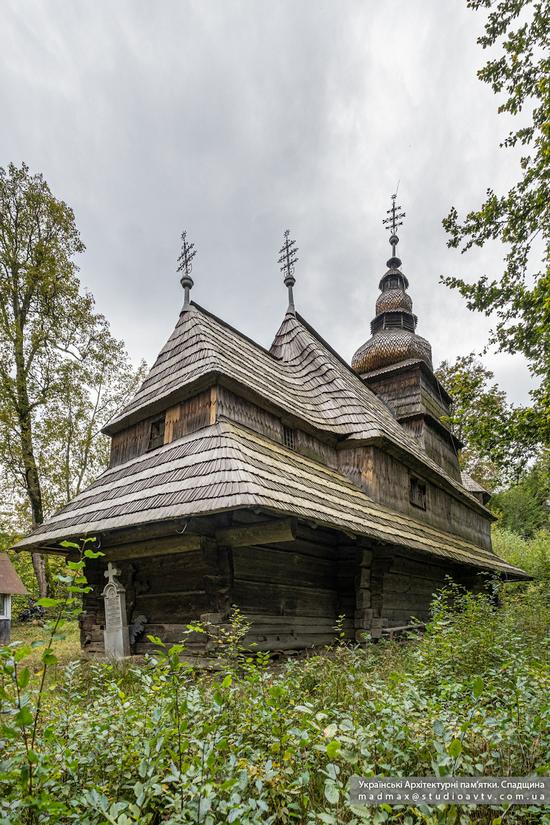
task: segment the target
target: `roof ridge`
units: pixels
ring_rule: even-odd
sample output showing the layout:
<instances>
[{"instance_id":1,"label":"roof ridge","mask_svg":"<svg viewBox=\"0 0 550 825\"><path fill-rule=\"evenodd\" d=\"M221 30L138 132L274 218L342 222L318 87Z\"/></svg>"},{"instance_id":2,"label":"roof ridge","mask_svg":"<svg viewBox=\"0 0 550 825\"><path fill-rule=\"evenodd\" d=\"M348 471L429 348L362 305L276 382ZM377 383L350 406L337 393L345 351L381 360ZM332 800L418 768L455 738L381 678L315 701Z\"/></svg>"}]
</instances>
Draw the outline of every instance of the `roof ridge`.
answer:
<instances>
[{"instance_id":1,"label":"roof ridge","mask_svg":"<svg viewBox=\"0 0 550 825\"><path fill-rule=\"evenodd\" d=\"M384 420L380 425L381 435L399 448L404 450L410 455L420 461L448 483L463 495L465 493L476 509L480 507L487 510L464 486L460 481L453 478L429 456L423 448L410 433L405 430L381 399L368 387L362 379L344 359L329 345L325 341L309 323L297 313L292 319L296 325L301 325L306 332L314 338L318 345L324 348L329 355L337 359L338 363L344 366L348 377L351 376L350 386L345 386L345 382L342 376L338 376L338 385L344 384L344 389L348 397L353 394L359 406L364 407L365 401L369 399L392 426L384 426ZM286 316L275 338L276 342L287 320ZM351 440L355 437L355 433L348 433L344 438ZM283 342L276 344L282 350Z\"/></svg>"},{"instance_id":2,"label":"roof ridge","mask_svg":"<svg viewBox=\"0 0 550 825\"><path fill-rule=\"evenodd\" d=\"M221 325L245 340L261 351L273 358L270 350L264 347L256 341L211 311L207 310L196 302L192 301L190 305L198 310L205 315L211 318Z\"/></svg>"}]
</instances>

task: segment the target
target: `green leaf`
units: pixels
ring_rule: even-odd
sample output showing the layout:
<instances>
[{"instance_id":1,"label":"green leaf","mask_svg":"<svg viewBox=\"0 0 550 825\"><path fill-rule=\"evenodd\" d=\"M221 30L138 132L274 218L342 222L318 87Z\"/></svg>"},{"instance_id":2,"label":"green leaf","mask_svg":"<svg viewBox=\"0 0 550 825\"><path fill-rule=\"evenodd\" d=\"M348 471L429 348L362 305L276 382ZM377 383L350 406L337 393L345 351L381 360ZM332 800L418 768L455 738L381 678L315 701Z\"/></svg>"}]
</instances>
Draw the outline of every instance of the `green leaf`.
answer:
<instances>
[{"instance_id":1,"label":"green leaf","mask_svg":"<svg viewBox=\"0 0 550 825\"><path fill-rule=\"evenodd\" d=\"M33 715L32 714L27 706L23 706L16 714L14 718L14 721L17 727L28 727L32 725L34 721Z\"/></svg>"},{"instance_id":2,"label":"green leaf","mask_svg":"<svg viewBox=\"0 0 550 825\"><path fill-rule=\"evenodd\" d=\"M36 605L46 608L50 608L58 606L62 603L60 600L48 597L44 597L37 600Z\"/></svg>"},{"instance_id":3,"label":"green leaf","mask_svg":"<svg viewBox=\"0 0 550 825\"><path fill-rule=\"evenodd\" d=\"M232 683L232 678L231 674L227 674L223 680L222 683L222 688L228 688Z\"/></svg>"},{"instance_id":4,"label":"green leaf","mask_svg":"<svg viewBox=\"0 0 550 825\"><path fill-rule=\"evenodd\" d=\"M484 684L483 680L479 675L474 679L472 691L474 698L478 698L482 693L484 688Z\"/></svg>"},{"instance_id":5,"label":"green leaf","mask_svg":"<svg viewBox=\"0 0 550 825\"><path fill-rule=\"evenodd\" d=\"M328 756L331 760L335 758L338 754L341 748L341 743L335 739L330 742L326 747L326 751Z\"/></svg>"},{"instance_id":6,"label":"green leaf","mask_svg":"<svg viewBox=\"0 0 550 825\"><path fill-rule=\"evenodd\" d=\"M42 661L45 666L51 666L57 664L58 659L56 655L52 651L52 650L48 648L43 652L42 657Z\"/></svg>"},{"instance_id":7,"label":"green leaf","mask_svg":"<svg viewBox=\"0 0 550 825\"><path fill-rule=\"evenodd\" d=\"M64 548L71 548L75 549L80 550L80 545L74 542L73 542L65 540L61 542L60 541L60 546Z\"/></svg>"},{"instance_id":8,"label":"green leaf","mask_svg":"<svg viewBox=\"0 0 550 825\"><path fill-rule=\"evenodd\" d=\"M85 549L83 554L86 558L95 559L99 557L106 555L100 551L94 551L90 549Z\"/></svg>"},{"instance_id":9,"label":"green leaf","mask_svg":"<svg viewBox=\"0 0 550 825\"><path fill-rule=\"evenodd\" d=\"M462 753L462 743L458 738L454 738L448 747L448 752L451 757L456 758Z\"/></svg>"},{"instance_id":10,"label":"green leaf","mask_svg":"<svg viewBox=\"0 0 550 825\"><path fill-rule=\"evenodd\" d=\"M338 786L331 780L326 780L324 787L324 793L325 797L329 803L335 805L339 803L340 794Z\"/></svg>"},{"instance_id":11,"label":"green leaf","mask_svg":"<svg viewBox=\"0 0 550 825\"><path fill-rule=\"evenodd\" d=\"M30 679L30 671L28 667L25 667L18 673L17 678L17 683L20 689L25 689L29 683Z\"/></svg>"}]
</instances>

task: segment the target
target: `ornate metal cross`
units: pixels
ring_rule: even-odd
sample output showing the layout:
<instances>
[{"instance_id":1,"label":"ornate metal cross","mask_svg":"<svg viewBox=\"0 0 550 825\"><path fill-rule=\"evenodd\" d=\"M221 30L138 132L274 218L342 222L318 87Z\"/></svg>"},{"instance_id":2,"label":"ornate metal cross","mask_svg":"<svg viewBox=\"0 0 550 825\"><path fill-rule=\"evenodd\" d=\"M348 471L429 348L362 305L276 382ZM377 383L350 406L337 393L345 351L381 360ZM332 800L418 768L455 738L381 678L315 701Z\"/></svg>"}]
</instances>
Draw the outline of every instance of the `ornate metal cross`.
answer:
<instances>
[{"instance_id":1,"label":"ornate metal cross","mask_svg":"<svg viewBox=\"0 0 550 825\"><path fill-rule=\"evenodd\" d=\"M279 251L279 257L278 262L280 265L280 270L284 275L284 284L287 286L289 295L289 310L294 313L295 310L293 296L293 287L295 283L294 273L295 269L295 265L298 260L297 254L298 250L296 246L296 241L289 238L291 232L287 229L284 233L284 241L283 245Z\"/></svg>"},{"instance_id":2,"label":"ornate metal cross","mask_svg":"<svg viewBox=\"0 0 550 825\"><path fill-rule=\"evenodd\" d=\"M392 200L392 206L387 212L388 216L382 222L383 224L391 233L389 240L392 247L392 254L395 259L396 256L396 247L399 241L399 239L396 233L397 228L403 224L403 219L406 215L405 211L400 211L402 206L396 206L397 192L391 196Z\"/></svg>"},{"instance_id":3,"label":"ornate metal cross","mask_svg":"<svg viewBox=\"0 0 550 825\"><path fill-rule=\"evenodd\" d=\"M178 260L178 264L177 271L183 273L180 281L184 290L184 308L188 308L190 301L189 293L194 283L191 277L192 265L192 261L196 254L195 244L187 242L187 232L183 231L181 236L182 242L182 248Z\"/></svg>"}]
</instances>

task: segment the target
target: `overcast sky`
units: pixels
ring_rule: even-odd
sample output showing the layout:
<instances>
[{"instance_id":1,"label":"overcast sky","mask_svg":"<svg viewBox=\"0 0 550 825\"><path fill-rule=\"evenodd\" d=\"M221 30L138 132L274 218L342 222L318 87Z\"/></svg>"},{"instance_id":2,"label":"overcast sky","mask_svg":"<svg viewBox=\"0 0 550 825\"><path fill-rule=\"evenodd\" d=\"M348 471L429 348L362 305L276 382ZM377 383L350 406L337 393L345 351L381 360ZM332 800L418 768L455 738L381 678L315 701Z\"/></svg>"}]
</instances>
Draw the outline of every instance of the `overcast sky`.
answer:
<instances>
[{"instance_id":1,"label":"overcast sky","mask_svg":"<svg viewBox=\"0 0 550 825\"><path fill-rule=\"evenodd\" d=\"M461 210L478 206L488 185L501 190L517 175L514 157L497 146L507 127L496 113L497 99L475 76L486 57L475 41L482 28L482 15L467 9L465 0L196 0L127 0L3 0L0 31L0 166L23 160L46 177L54 193L72 206L87 250L80 258L81 278L136 362L142 357L151 363L175 324L183 298L175 266L183 227L197 246L192 298L264 345L269 345L286 309L286 292L276 263L284 229L289 228L299 247L295 294L297 309L347 360L367 338L379 284L390 250L381 222L399 179L399 199L407 214L399 249L419 322L418 332L431 341L435 363L483 348L491 322L467 310L462 297L437 283L442 274L460 274L470 278L499 273L500 253L496 246L462 256L446 247L441 221L453 204ZM490 354L484 358L513 401L526 402L531 381L523 358Z\"/></svg>"}]
</instances>

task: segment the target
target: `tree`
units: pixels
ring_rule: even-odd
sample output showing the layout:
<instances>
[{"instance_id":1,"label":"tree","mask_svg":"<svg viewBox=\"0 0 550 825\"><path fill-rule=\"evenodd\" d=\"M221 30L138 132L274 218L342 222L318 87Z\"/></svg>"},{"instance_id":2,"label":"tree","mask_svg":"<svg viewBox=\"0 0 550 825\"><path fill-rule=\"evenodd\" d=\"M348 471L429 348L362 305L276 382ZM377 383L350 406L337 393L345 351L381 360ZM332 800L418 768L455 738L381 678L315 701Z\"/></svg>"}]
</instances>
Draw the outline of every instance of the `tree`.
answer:
<instances>
[{"instance_id":1,"label":"tree","mask_svg":"<svg viewBox=\"0 0 550 825\"><path fill-rule=\"evenodd\" d=\"M548 45L550 41L550 9L546 0L466 0L471 9L489 8L484 34L477 41L485 49L501 49L478 73L479 78L490 85L495 94L504 95L497 111L516 117L523 116L517 128L509 133L502 146L508 148L521 147L520 174L518 181L508 192L500 195L489 189L481 206L460 219L454 206L443 222L449 237L448 246L465 251L495 240L504 244L505 252L501 277L494 280L483 274L474 284L457 277L445 277L442 281L465 297L469 308L497 318L489 343L506 352L522 352L527 358L534 373L540 377L541 385L533 394L535 406L531 416L531 426L535 426L547 444L550 437L550 61Z\"/></svg>"},{"instance_id":2,"label":"tree","mask_svg":"<svg viewBox=\"0 0 550 825\"><path fill-rule=\"evenodd\" d=\"M499 515L499 527L528 539L532 538L541 531L550 532L550 451L545 451L535 463L517 483L493 496L491 507Z\"/></svg>"},{"instance_id":3,"label":"tree","mask_svg":"<svg viewBox=\"0 0 550 825\"><path fill-rule=\"evenodd\" d=\"M45 511L71 496L101 459L97 430L113 407L119 391L129 390L135 378L121 343L114 340L104 317L95 312L93 296L81 293L74 257L84 250L71 208L54 197L42 175L31 175L25 164L18 168L11 163L7 169L0 169L0 431L1 439L0 458L7 482L11 484L19 507L17 492L22 491L27 501L32 528L43 522ZM35 552L33 562L41 596L49 590L44 558ZM61 469L53 470L62 453L65 459ZM64 488L63 498L59 493L60 485ZM95 405L89 398L95 392Z\"/></svg>"},{"instance_id":4,"label":"tree","mask_svg":"<svg viewBox=\"0 0 550 825\"><path fill-rule=\"evenodd\" d=\"M518 479L530 460L538 453L537 433L530 428L530 409L518 407L508 404L505 394L494 381L494 373L483 366L475 353L457 358L453 365L446 361L442 363L436 372L438 378L453 397L452 411L446 422L454 433L466 445L460 456L462 468L490 490L505 482Z\"/></svg>"}]
</instances>

